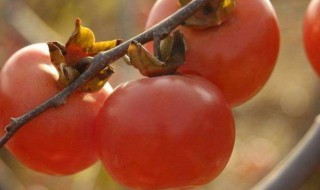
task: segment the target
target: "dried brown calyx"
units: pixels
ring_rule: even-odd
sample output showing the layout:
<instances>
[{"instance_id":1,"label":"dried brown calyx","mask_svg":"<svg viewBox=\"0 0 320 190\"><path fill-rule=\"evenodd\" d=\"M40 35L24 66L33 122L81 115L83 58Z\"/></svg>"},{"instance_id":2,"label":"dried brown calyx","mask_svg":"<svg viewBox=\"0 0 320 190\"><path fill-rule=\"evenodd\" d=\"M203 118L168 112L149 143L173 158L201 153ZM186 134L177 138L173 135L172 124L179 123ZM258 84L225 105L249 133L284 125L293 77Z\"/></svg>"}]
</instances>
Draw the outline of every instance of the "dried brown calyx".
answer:
<instances>
[{"instance_id":1,"label":"dried brown calyx","mask_svg":"<svg viewBox=\"0 0 320 190\"><path fill-rule=\"evenodd\" d=\"M96 42L95 39L94 33L88 28L81 26L81 20L76 18L75 25L75 29L67 42L65 46L58 42L47 42L49 49L51 61L57 70L59 74L58 85L59 88L63 88L67 86L89 68L92 62L93 57L100 52L108 50L120 44L122 41L117 39L108 41ZM113 73L113 69L109 66L108 66L102 70L93 78L80 88L81 91L90 92L94 92L100 90L108 80Z\"/></svg>"}]
</instances>

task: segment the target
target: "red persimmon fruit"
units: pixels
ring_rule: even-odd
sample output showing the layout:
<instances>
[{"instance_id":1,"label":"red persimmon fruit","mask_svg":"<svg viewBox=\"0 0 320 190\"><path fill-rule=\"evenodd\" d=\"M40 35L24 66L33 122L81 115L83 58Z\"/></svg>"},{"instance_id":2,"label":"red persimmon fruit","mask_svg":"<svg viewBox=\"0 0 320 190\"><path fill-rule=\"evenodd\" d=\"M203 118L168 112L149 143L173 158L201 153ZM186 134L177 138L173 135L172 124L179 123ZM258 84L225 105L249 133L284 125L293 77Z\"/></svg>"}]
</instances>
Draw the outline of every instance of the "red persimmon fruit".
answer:
<instances>
[{"instance_id":1,"label":"red persimmon fruit","mask_svg":"<svg viewBox=\"0 0 320 190\"><path fill-rule=\"evenodd\" d=\"M319 52L320 46L320 19L319 21L320 15L320 1L318 0L311 0L309 4L305 14L303 25L303 39L304 43L305 51L310 61L312 66L318 75L319 77L320 75L320 56Z\"/></svg>"},{"instance_id":2,"label":"red persimmon fruit","mask_svg":"<svg viewBox=\"0 0 320 190\"><path fill-rule=\"evenodd\" d=\"M6 146L13 155L24 164L37 171L49 174L60 175L72 174L79 171L83 170L97 161L98 157L94 144L94 140L92 124L103 102L112 91L111 85L107 84L102 91L95 93L88 93L76 92L68 99L66 104L47 111L34 119L21 128L10 140ZM46 44L35 44L26 47L18 51L10 57L3 67L0 74L0 100L1 123L0 130L2 135L6 124L10 123L10 118L19 116L33 109L54 95L59 91L56 85L58 74L55 68L51 63L48 48Z\"/></svg>"},{"instance_id":3,"label":"red persimmon fruit","mask_svg":"<svg viewBox=\"0 0 320 190\"><path fill-rule=\"evenodd\" d=\"M276 14L269 0L236 0L236 7L230 18L222 24L218 26L203 30L199 30L183 26L177 27L184 34L187 43L186 62L178 71L183 74L194 74L202 76L216 85L222 92L232 106L236 106L245 102L254 96L263 86L271 75L276 62L279 50L279 28ZM158 0L153 7L150 13L146 25L147 29L179 9L178 0ZM152 44L148 44L147 47L152 52Z\"/></svg>"},{"instance_id":4,"label":"red persimmon fruit","mask_svg":"<svg viewBox=\"0 0 320 190\"><path fill-rule=\"evenodd\" d=\"M97 117L95 124L96 133L99 138L100 159L112 177L122 185L135 189L160 189L195 186L205 184L209 182L219 175L226 165L230 157L234 144L235 137L234 120L229 106L219 89L206 80L200 77L171 75L142 79L125 83L117 87L107 99Z\"/></svg>"}]
</instances>

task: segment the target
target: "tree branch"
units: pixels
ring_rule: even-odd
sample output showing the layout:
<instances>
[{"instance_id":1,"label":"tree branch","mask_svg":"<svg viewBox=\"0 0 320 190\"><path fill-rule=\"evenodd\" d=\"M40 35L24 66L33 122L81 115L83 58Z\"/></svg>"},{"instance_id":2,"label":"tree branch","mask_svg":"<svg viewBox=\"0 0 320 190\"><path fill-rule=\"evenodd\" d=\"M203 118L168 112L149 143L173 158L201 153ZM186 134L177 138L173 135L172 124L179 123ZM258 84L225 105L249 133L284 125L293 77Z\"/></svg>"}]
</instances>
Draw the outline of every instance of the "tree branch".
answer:
<instances>
[{"instance_id":1,"label":"tree branch","mask_svg":"<svg viewBox=\"0 0 320 190\"><path fill-rule=\"evenodd\" d=\"M129 45L132 40L138 41L143 44L149 41L153 40L154 36L163 37L167 35L174 29L203 6L210 2L212 0L194 0L191 2L177 11L177 12L165 19L153 27L149 29L135 37L108 51L97 54L92 61L92 66L71 84L56 95L51 98L33 110L17 118L13 118L10 124L6 128L6 132L0 140L0 148L2 148L13 135L25 124L38 116L45 111L58 106L65 102L67 98L81 86L83 85L93 77L101 70L111 63L125 55Z\"/></svg>"},{"instance_id":2,"label":"tree branch","mask_svg":"<svg viewBox=\"0 0 320 190\"><path fill-rule=\"evenodd\" d=\"M278 164L269 174L254 187L253 190L284 190L282 189L291 190L298 189L308 180L315 170L319 169L320 161L320 116L318 116L314 123L308 131L295 147L292 150L283 161Z\"/></svg>"}]
</instances>

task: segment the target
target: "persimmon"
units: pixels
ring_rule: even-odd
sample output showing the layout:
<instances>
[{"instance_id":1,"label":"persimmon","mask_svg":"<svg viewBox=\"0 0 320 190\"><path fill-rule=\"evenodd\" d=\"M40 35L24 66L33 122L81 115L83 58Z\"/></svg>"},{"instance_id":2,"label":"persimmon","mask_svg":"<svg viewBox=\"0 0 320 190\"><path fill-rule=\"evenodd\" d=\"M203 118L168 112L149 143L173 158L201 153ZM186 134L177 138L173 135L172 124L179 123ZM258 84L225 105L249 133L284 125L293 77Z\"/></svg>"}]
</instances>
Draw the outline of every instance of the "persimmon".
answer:
<instances>
[{"instance_id":1,"label":"persimmon","mask_svg":"<svg viewBox=\"0 0 320 190\"><path fill-rule=\"evenodd\" d=\"M118 86L105 102L98 115L95 123L95 127L101 161L111 176L119 183L132 189L162 189L195 186L208 183L220 174L228 162L233 149L235 137L234 119L229 105L219 89L206 80L199 77L171 75L142 79L128 82Z\"/></svg>"},{"instance_id":2,"label":"persimmon","mask_svg":"<svg viewBox=\"0 0 320 190\"><path fill-rule=\"evenodd\" d=\"M67 100L67 104L58 107L47 111L34 119L21 128L6 145L8 149L17 159L30 168L40 172L56 175L63 175L72 174L82 170L90 166L98 160L97 151L95 147L92 124L103 102L112 91L111 87L108 83L98 92L94 93L76 92ZM59 92L59 88L57 87L58 73L54 66L51 63L48 48L46 44L34 44L21 49L12 55L3 67L0 73L0 109L1 115L0 120L0 130L2 135L6 124L10 123L10 119L26 113L42 103Z\"/></svg>"},{"instance_id":3,"label":"persimmon","mask_svg":"<svg viewBox=\"0 0 320 190\"><path fill-rule=\"evenodd\" d=\"M181 66L178 72L185 74L193 74L201 76L209 80L220 89L232 106L236 106L242 104L250 99L262 88L269 78L275 66L279 50L280 38L278 20L273 7L270 1L262 0L236 0L234 10L228 18L222 24L202 30L186 26L181 26L177 28L184 34L187 45L186 60L185 64ZM149 28L176 11L180 8L177 0L157 0L150 13L145 28ZM147 47L151 52L154 46L149 43Z\"/></svg>"}]
</instances>

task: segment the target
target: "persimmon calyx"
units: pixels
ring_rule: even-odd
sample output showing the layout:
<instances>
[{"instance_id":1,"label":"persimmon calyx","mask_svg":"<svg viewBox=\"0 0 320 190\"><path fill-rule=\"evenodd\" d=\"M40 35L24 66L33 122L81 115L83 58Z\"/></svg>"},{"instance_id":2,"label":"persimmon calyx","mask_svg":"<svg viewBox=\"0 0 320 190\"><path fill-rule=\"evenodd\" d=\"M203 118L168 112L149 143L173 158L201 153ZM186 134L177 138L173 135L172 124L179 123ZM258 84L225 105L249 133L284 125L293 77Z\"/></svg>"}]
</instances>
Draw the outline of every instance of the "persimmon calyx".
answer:
<instances>
[{"instance_id":1,"label":"persimmon calyx","mask_svg":"<svg viewBox=\"0 0 320 190\"><path fill-rule=\"evenodd\" d=\"M81 26L81 21L78 17L75 22L75 29L74 31L68 40L65 46L58 42L47 42L49 49L51 61L57 70L59 75L58 86L61 89L67 86L84 72L88 69L91 64L92 56L94 56L100 52L108 50L113 48L120 44L122 41L118 39L108 41L96 42L95 39L94 33L88 28ZM94 92L100 90L103 86L108 80L113 72L113 69L109 66L100 71L97 76L96 76L86 83L80 90L87 92Z\"/></svg>"},{"instance_id":2,"label":"persimmon calyx","mask_svg":"<svg viewBox=\"0 0 320 190\"><path fill-rule=\"evenodd\" d=\"M213 0L213 1L205 6L199 11L189 18L183 23L183 25L198 29L204 29L220 25L228 19L230 18L236 6L236 4L235 0ZM179 0L179 3L181 7L182 7L189 3L192 0Z\"/></svg>"},{"instance_id":3,"label":"persimmon calyx","mask_svg":"<svg viewBox=\"0 0 320 190\"><path fill-rule=\"evenodd\" d=\"M160 55L157 57L153 55L145 48L139 43L135 41L131 42L128 48L127 54L124 58L128 64L133 66L139 70L141 74L148 77L152 77L164 75L174 74L177 70L185 61L185 55L186 47L183 35L180 31L175 31L171 37L171 35L167 36L164 40L161 41L157 48L159 48Z\"/></svg>"}]
</instances>

